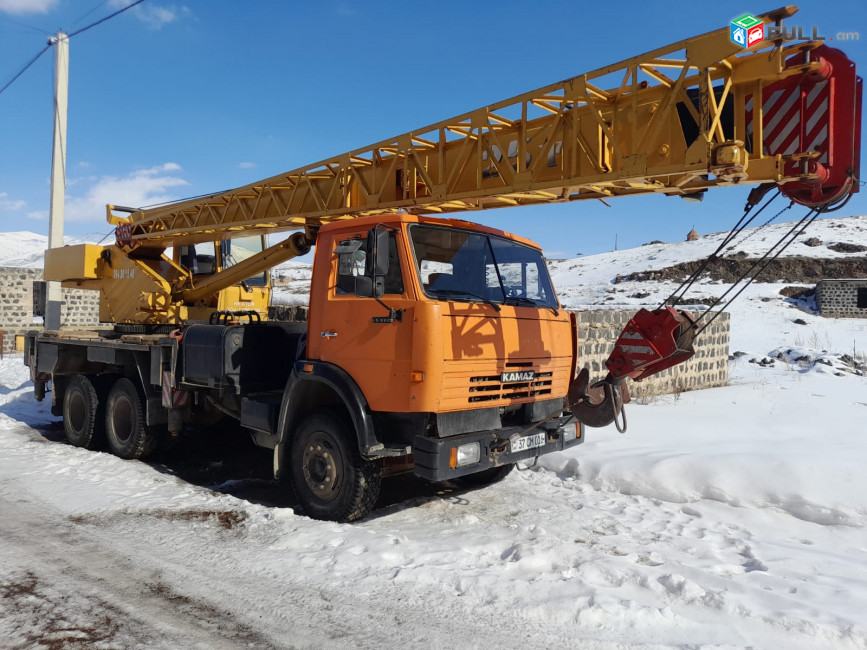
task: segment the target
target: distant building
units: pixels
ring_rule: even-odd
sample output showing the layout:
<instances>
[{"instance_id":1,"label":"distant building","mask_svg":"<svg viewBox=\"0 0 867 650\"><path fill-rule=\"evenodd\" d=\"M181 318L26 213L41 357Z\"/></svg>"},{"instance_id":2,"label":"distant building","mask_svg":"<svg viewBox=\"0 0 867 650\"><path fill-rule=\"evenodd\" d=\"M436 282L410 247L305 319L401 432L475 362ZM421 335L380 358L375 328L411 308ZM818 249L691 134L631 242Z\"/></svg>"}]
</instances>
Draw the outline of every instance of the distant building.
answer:
<instances>
[{"instance_id":1,"label":"distant building","mask_svg":"<svg viewBox=\"0 0 867 650\"><path fill-rule=\"evenodd\" d=\"M862 317L867 318L867 277L858 279L829 279L818 281L816 288L816 303L819 313L824 316L839 317Z\"/></svg>"},{"instance_id":2,"label":"distant building","mask_svg":"<svg viewBox=\"0 0 867 650\"><path fill-rule=\"evenodd\" d=\"M700 237L696 230L693 228L688 234L686 238L686 241L696 241L700 239Z\"/></svg>"}]
</instances>

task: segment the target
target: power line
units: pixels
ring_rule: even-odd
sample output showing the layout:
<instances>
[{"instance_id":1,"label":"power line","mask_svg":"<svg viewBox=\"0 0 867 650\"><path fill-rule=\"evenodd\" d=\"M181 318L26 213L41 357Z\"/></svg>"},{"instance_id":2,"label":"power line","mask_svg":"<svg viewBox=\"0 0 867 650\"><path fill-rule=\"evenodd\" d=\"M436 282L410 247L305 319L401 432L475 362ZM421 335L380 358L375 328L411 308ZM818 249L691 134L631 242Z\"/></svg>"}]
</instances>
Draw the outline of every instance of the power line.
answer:
<instances>
[{"instance_id":1,"label":"power line","mask_svg":"<svg viewBox=\"0 0 867 650\"><path fill-rule=\"evenodd\" d=\"M32 31L38 32L46 35L50 35L50 32L45 31L45 30L28 24L17 20L14 20L8 17L4 17L3 20L10 23L26 28Z\"/></svg>"},{"instance_id":2,"label":"power line","mask_svg":"<svg viewBox=\"0 0 867 650\"><path fill-rule=\"evenodd\" d=\"M109 20L114 17L144 2L144 0L136 0L136 1L111 14L74 32L70 33L68 36L70 38Z\"/></svg>"},{"instance_id":3,"label":"power line","mask_svg":"<svg viewBox=\"0 0 867 650\"><path fill-rule=\"evenodd\" d=\"M100 2L94 6L92 8L75 20L71 27L73 27L92 14L99 9L106 5L110 0L100 0Z\"/></svg>"},{"instance_id":4,"label":"power line","mask_svg":"<svg viewBox=\"0 0 867 650\"><path fill-rule=\"evenodd\" d=\"M144 2L144 0L137 0L107 16L67 35L67 39L77 35L107 21L116 16ZM0 89L0 95L8 88L56 42L52 37L45 47L41 50L7 83Z\"/></svg>"},{"instance_id":5,"label":"power line","mask_svg":"<svg viewBox=\"0 0 867 650\"><path fill-rule=\"evenodd\" d=\"M8 88L32 65L54 44L50 40L49 43L32 58L13 78L0 89L0 95Z\"/></svg>"}]
</instances>

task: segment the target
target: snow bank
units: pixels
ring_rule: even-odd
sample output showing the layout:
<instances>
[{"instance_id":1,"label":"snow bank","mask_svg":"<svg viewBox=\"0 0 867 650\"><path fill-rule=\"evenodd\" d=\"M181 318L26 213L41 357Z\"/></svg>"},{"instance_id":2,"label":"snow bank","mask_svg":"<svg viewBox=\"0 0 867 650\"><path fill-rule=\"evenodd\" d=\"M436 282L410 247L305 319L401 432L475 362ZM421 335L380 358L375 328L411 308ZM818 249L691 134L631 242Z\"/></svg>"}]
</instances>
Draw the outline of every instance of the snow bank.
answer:
<instances>
[{"instance_id":1,"label":"snow bank","mask_svg":"<svg viewBox=\"0 0 867 650\"><path fill-rule=\"evenodd\" d=\"M841 378L820 372L821 364L808 371L809 381L798 366L752 367L743 356L730 369L738 385L659 398L649 405L628 407L629 435L617 439L607 432L590 436L588 443L568 459L543 460L543 465L563 475L573 474L596 488L682 504L711 499L734 507L773 508L805 521L823 525L867 526L867 474L862 470L867 456L867 438L859 434L854 417L865 417L867 405L867 379L849 374Z\"/></svg>"}]
</instances>

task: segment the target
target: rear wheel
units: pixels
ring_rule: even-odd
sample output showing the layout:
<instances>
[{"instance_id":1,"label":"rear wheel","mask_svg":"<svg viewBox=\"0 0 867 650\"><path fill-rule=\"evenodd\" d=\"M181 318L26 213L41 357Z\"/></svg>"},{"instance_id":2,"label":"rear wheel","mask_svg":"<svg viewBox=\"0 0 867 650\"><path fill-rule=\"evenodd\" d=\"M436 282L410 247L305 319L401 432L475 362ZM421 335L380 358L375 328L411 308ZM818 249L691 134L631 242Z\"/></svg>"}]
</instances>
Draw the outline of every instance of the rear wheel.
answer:
<instances>
[{"instance_id":1,"label":"rear wheel","mask_svg":"<svg viewBox=\"0 0 867 650\"><path fill-rule=\"evenodd\" d=\"M104 440L103 406L99 398L98 392L92 382L85 375L75 375L70 381L64 393L62 411L64 428L67 438L72 445L88 449L98 448Z\"/></svg>"},{"instance_id":2,"label":"rear wheel","mask_svg":"<svg viewBox=\"0 0 867 650\"><path fill-rule=\"evenodd\" d=\"M296 495L306 513L313 518L346 522L361 519L371 511L379 495L381 484L381 463L361 458L353 429L347 419L334 413L324 411L313 414L304 421L293 438L290 463L292 484Z\"/></svg>"},{"instance_id":3,"label":"rear wheel","mask_svg":"<svg viewBox=\"0 0 867 650\"><path fill-rule=\"evenodd\" d=\"M157 434L145 425L142 399L133 382L126 378L120 378L112 386L106 402L105 425L106 435L110 449L117 456L127 459L140 459L146 457L155 450L158 440Z\"/></svg>"},{"instance_id":4,"label":"rear wheel","mask_svg":"<svg viewBox=\"0 0 867 650\"><path fill-rule=\"evenodd\" d=\"M515 464L508 464L487 469L477 473L463 476L457 479L457 482L461 483L467 486L484 486L493 484L502 481L514 468Z\"/></svg>"}]
</instances>

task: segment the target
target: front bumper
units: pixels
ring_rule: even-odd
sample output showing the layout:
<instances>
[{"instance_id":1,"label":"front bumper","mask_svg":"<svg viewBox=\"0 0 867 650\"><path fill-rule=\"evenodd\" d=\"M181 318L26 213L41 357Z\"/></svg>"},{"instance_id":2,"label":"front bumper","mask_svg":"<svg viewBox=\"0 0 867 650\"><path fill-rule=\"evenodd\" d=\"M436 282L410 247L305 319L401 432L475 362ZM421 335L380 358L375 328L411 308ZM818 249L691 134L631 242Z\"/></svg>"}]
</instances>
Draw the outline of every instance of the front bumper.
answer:
<instances>
[{"instance_id":1,"label":"front bumper","mask_svg":"<svg viewBox=\"0 0 867 650\"><path fill-rule=\"evenodd\" d=\"M530 428L525 426L511 427L490 431L476 432L442 438L416 437L413 442L414 470L419 477L434 481L444 481L480 472L493 467L515 463L576 446L584 442L584 425L573 421L571 416L565 416ZM478 441L480 448L479 462L459 467L453 466L452 450L460 446ZM510 443L510 436L529 436L545 432L545 445L512 453ZM568 432L577 432L577 437L569 436Z\"/></svg>"}]
</instances>

